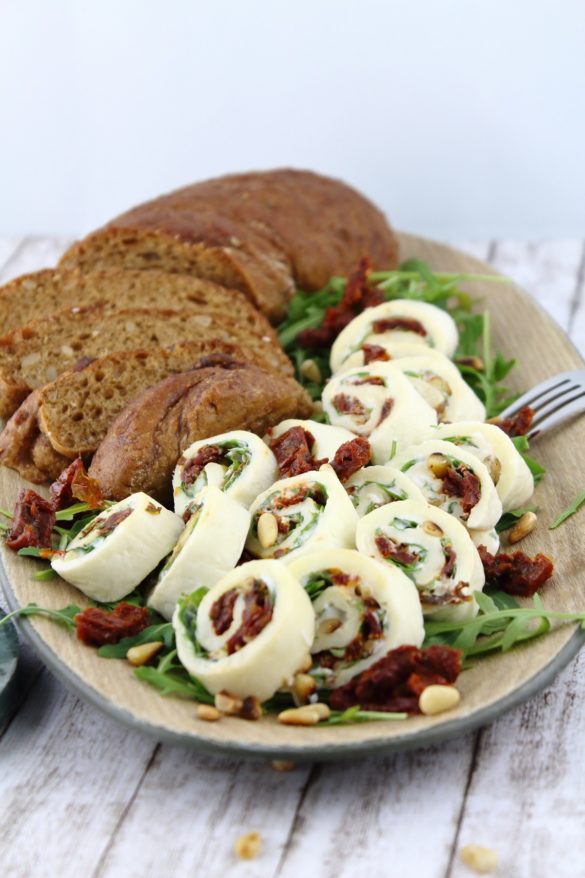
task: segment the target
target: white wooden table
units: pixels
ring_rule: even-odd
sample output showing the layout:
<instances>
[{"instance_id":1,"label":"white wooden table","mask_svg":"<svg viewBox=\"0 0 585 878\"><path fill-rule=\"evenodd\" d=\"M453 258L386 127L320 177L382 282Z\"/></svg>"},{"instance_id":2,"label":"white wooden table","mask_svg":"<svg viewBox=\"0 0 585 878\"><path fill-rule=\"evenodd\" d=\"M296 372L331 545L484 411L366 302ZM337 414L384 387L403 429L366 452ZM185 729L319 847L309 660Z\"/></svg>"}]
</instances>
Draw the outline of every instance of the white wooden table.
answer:
<instances>
[{"instance_id":1,"label":"white wooden table","mask_svg":"<svg viewBox=\"0 0 585 878\"><path fill-rule=\"evenodd\" d=\"M154 741L111 721L73 696L25 649L21 704L7 727L0 731L0 875L4 878L141 878L164 875L248 878L461 878L472 873L459 861L458 848L473 841L494 848L500 856L499 875L509 878L576 878L585 875L585 653L581 654L545 692L484 729L439 746L363 762L302 767L287 773L276 772L269 765L216 758ZM548 310L585 352L585 243L577 240L525 244L501 241L459 245L513 278ZM0 240L0 281L54 262L68 241L33 238ZM232 849L235 838L253 829L262 832L262 856L252 861L236 860Z\"/></svg>"}]
</instances>

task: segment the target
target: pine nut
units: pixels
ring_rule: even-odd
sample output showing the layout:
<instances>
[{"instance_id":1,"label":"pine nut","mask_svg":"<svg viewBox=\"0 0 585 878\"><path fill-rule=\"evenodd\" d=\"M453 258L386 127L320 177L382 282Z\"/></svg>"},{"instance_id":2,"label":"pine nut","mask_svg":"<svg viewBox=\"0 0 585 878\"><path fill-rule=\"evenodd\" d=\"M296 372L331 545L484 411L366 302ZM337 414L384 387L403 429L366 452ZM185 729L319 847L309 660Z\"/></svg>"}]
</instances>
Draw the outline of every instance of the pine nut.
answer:
<instances>
[{"instance_id":1,"label":"pine nut","mask_svg":"<svg viewBox=\"0 0 585 878\"><path fill-rule=\"evenodd\" d=\"M262 846L261 835L257 832L249 832L239 837L234 844L234 851L237 857L247 860L256 858L260 854Z\"/></svg>"},{"instance_id":2,"label":"pine nut","mask_svg":"<svg viewBox=\"0 0 585 878\"><path fill-rule=\"evenodd\" d=\"M242 719L253 721L260 719L262 715L262 707L259 699L255 696L248 696L243 701L242 707L239 714Z\"/></svg>"},{"instance_id":3,"label":"pine nut","mask_svg":"<svg viewBox=\"0 0 585 878\"><path fill-rule=\"evenodd\" d=\"M443 530L435 523L432 521L428 520L422 523L422 527L423 531L432 536L438 537L442 537L444 534Z\"/></svg>"},{"instance_id":4,"label":"pine nut","mask_svg":"<svg viewBox=\"0 0 585 878\"><path fill-rule=\"evenodd\" d=\"M144 665L154 657L161 649L164 645L162 641L154 641L138 645L130 648L126 655L127 660L134 666L137 667Z\"/></svg>"},{"instance_id":5,"label":"pine nut","mask_svg":"<svg viewBox=\"0 0 585 878\"><path fill-rule=\"evenodd\" d=\"M198 718L205 721L212 722L219 720L221 718L221 714L219 710L212 705L204 704L199 704L197 707L197 714Z\"/></svg>"},{"instance_id":6,"label":"pine nut","mask_svg":"<svg viewBox=\"0 0 585 878\"><path fill-rule=\"evenodd\" d=\"M495 457L487 459L486 462L491 478L496 486L501 476L501 463L499 459Z\"/></svg>"},{"instance_id":7,"label":"pine nut","mask_svg":"<svg viewBox=\"0 0 585 878\"><path fill-rule=\"evenodd\" d=\"M427 460L428 469L438 478L443 478L447 473L449 466L447 459L441 453L432 453Z\"/></svg>"},{"instance_id":8,"label":"pine nut","mask_svg":"<svg viewBox=\"0 0 585 878\"><path fill-rule=\"evenodd\" d=\"M302 376L308 380L316 383L320 383L322 379L321 372L317 363L312 359L307 359L300 365L300 372Z\"/></svg>"},{"instance_id":9,"label":"pine nut","mask_svg":"<svg viewBox=\"0 0 585 878\"><path fill-rule=\"evenodd\" d=\"M307 674L299 673L295 675L293 685L293 693L299 701L303 703L308 701L309 697L316 691L316 683L313 677Z\"/></svg>"},{"instance_id":10,"label":"pine nut","mask_svg":"<svg viewBox=\"0 0 585 878\"><path fill-rule=\"evenodd\" d=\"M457 359L457 364L468 366L480 372L484 371L485 368L483 360L477 356L471 356L467 357L461 357Z\"/></svg>"},{"instance_id":11,"label":"pine nut","mask_svg":"<svg viewBox=\"0 0 585 878\"><path fill-rule=\"evenodd\" d=\"M487 874L495 871L498 866L498 857L497 852L489 848L474 844L468 844L460 849L460 859L470 868L479 874Z\"/></svg>"},{"instance_id":12,"label":"pine nut","mask_svg":"<svg viewBox=\"0 0 585 878\"><path fill-rule=\"evenodd\" d=\"M530 511L525 513L511 529L508 534L508 541L511 545L520 541L535 529L537 522L537 517L535 513Z\"/></svg>"},{"instance_id":13,"label":"pine nut","mask_svg":"<svg viewBox=\"0 0 585 878\"><path fill-rule=\"evenodd\" d=\"M278 537L278 522L274 514L268 512L264 512L259 516L257 527L258 541L263 548L268 548L274 545Z\"/></svg>"},{"instance_id":14,"label":"pine nut","mask_svg":"<svg viewBox=\"0 0 585 878\"><path fill-rule=\"evenodd\" d=\"M454 686L440 685L430 685L424 689L419 698L419 708L424 715L436 715L450 710L454 708L460 703L461 697L460 693Z\"/></svg>"},{"instance_id":15,"label":"pine nut","mask_svg":"<svg viewBox=\"0 0 585 878\"><path fill-rule=\"evenodd\" d=\"M295 763L291 761L278 760L274 760L271 762L271 766L275 771L282 772L287 772L291 771L295 769Z\"/></svg>"},{"instance_id":16,"label":"pine nut","mask_svg":"<svg viewBox=\"0 0 585 878\"><path fill-rule=\"evenodd\" d=\"M302 706L297 708L292 708L282 711L278 716L278 721L284 724L307 726L317 725L322 720L327 719L330 715L330 710L328 706L322 703L316 703Z\"/></svg>"},{"instance_id":17,"label":"pine nut","mask_svg":"<svg viewBox=\"0 0 585 878\"><path fill-rule=\"evenodd\" d=\"M228 715L239 715L243 707L243 700L237 697L233 696L226 692L220 692L215 695L215 708L223 714Z\"/></svg>"},{"instance_id":18,"label":"pine nut","mask_svg":"<svg viewBox=\"0 0 585 878\"><path fill-rule=\"evenodd\" d=\"M319 636L327 635L331 634L337 630L342 627L342 623L341 619L335 618L326 618L319 624L318 631Z\"/></svg>"}]
</instances>

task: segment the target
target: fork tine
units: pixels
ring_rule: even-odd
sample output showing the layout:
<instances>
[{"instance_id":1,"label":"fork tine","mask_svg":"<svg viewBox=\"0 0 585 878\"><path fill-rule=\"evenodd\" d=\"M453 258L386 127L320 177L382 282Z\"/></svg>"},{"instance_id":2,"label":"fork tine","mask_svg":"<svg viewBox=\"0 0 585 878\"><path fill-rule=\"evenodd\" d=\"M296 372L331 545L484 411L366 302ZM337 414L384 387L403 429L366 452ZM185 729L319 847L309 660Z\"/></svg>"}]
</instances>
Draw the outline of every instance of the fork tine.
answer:
<instances>
[{"instance_id":1,"label":"fork tine","mask_svg":"<svg viewBox=\"0 0 585 878\"><path fill-rule=\"evenodd\" d=\"M534 406L534 413L533 424L535 424L562 406L571 403L576 394L581 394L585 388L581 385L573 383L569 383L561 389L546 396L541 398Z\"/></svg>"},{"instance_id":2,"label":"fork tine","mask_svg":"<svg viewBox=\"0 0 585 878\"><path fill-rule=\"evenodd\" d=\"M553 429L572 417L585 412L585 387L583 387L580 394L574 397L566 403L560 405L538 423L535 427L531 428L528 434L528 439L533 439L541 433Z\"/></svg>"},{"instance_id":3,"label":"fork tine","mask_svg":"<svg viewBox=\"0 0 585 878\"><path fill-rule=\"evenodd\" d=\"M533 407L536 403L543 395L560 388L570 381L578 382L585 386L585 369L570 371L556 375L544 381L525 393L507 407L500 413L499 417L504 418L512 416L522 408L527 405Z\"/></svg>"}]
</instances>

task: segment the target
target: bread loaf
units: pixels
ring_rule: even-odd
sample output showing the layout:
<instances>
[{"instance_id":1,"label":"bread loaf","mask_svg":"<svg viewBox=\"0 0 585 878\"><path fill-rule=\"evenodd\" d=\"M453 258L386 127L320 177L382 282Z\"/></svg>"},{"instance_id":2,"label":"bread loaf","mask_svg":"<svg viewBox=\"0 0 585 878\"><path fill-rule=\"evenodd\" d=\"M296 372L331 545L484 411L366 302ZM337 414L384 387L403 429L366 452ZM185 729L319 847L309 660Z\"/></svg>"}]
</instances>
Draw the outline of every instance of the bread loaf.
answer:
<instances>
[{"instance_id":1,"label":"bread loaf","mask_svg":"<svg viewBox=\"0 0 585 878\"><path fill-rule=\"evenodd\" d=\"M345 275L352 271L362 256L368 255L375 268L393 268L397 265L398 244L383 215L364 197L340 181L305 171L284 169L227 176L189 186L145 203L123 214L69 249L60 261L63 268L79 267L85 271L112 265L141 270L157 268L202 277L241 291L274 322L281 320L295 287L309 291L319 289L335 274Z\"/></svg>"},{"instance_id":2,"label":"bread loaf","mask_svg":"<svg viewBox=\"0 0 585 878\"><path fill-rule=\"evenodd\" d=\"M292 365L272 335L255 332L247 325L222 315L189 311L153 309L123 309L118 311L107 305L94 305L89 307L68 309L10 332L0 338L0 417L8 418L32 390L54 380L78 362L119 351L166 346L185 340L203 341L213 339L254 348L276 370L292 375Z\"/></svg>"},{"instance_id":3,"label":"bread loaf","mask_svg":"<svg viewBox=\"0 0 585 878\"><path fill-rule=\"evenodd\" d=\"M235 364L234 368L204 368L172 376L137 395L114 421L92 461L89 474L98 480L106 496L118 500L138 490L170 502L172 473L181 452L196 440L234 429L245 429L263 435L268 428L288 417L306 417L312 412L312 404L307 394L293 379L268 373L254 366Z\"/></svg>"}]
</instances>

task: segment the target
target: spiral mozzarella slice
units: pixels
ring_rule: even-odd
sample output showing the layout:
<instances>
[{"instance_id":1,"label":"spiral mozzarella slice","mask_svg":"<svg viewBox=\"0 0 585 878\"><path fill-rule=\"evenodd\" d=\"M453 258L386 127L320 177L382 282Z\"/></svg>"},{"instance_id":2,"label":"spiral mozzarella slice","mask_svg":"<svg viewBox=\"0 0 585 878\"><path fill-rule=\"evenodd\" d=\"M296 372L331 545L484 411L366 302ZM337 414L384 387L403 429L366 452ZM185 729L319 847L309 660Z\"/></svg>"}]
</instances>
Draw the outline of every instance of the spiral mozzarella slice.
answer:
<instances>
[{"instance_id":1,"label":"spiral mozzarella slice","mask_svg":"<svg viewBox=\"0 0 585 878\"><path fill-rule=\"evenodd\" d=\"M394 466L402 469L419 488L428 502L443 509L460 520L470 529L489 530L495 526L502 514L502 505L493 482L485 465L469 451L455 447L450 443L434 439L428 440L399 452L392 462Z\"/></svg>"},{"instance_id":2,"label":"spiral mozzarella slice","mask_svg":"<svg viewBox=\"0 0 585 878\"><path fill-rule=\"evenodd\" d=\"M318 472L313 471L279 481L257 498L251 506L251 525L246 545L247 550L255 557L280 559L286 562L299 555L318 548L337 547L353 548L355 544L355 530L357 522L357 515L349 498L331 466L324 464ZM274 543L268 546L262 546L258 538L258 522L263 513L271 513L277 520L278 534Z\"/></svg>"},{"instance_id":3,"label":"spiral mozzarella slice","mask_svg":"<svg viewBox=\"0 0 585 878\"><path fill-rule=\"evenodd\" d=\"M289 568L311 598L315 615L315 637L311 649L313 664L311 672L323 687L332 688L343 685L350 679L381 658L390 650L405 644L420 646L424 637L423 618L417 590L412 581L396 567L384 565L353 550L341 549L328 549L307 554L290 563Z\"/></svg>"},{"instance_id":4,"label":"spiral mozzarella slice","mask_svg":"<svg viewBox=\"0 0 585 878\"><path fill-rule=\"evenodd\" d=\"M347 480L345 488L359 516L362 517L380 506L393 502L408 499L424 500L422 492L407 476L394 466L386 465L376 465L362 468Z\"/></svg>"},{"instance_id":5,"label":"spiral mozzarella slice","mask_svg":"<svg viewBox=\"0 0 585 878\"><path fill-rule=\"evenodd\" d=\"M364 344L377 345L387 343L407 343L434 348L449 357L453 357L458 341L458 334L455 322L447 312L426 302L406 299L396 299L365 310L347 325L337 337L332 347L330 361L331 371L336 372L348 357L361 349Z\"/></svg>"},{"instance_id":6,"label":"spiral mozzarella slice","mask_svg":"<svg viewBox=\"0 0 585 878\"><path fill-rule=\"evenodd\" d=\"M382 562L399 567L417 585L424 615L437 618L458 620L473 617L477 612L477 606L472 593L483 588L485 577L479 554L464 526L455 518L437 507L414 500L406 500L379 508L360 520L356 536L358 550Z\"/></svg>"},{"instance_id":7,"label":"spiral mozzarella slice","mask_svg":"<svg viewBox=\"0 0 585 878\"><path fill-rule=\"evenodd\" d=\"M437 414L420 395L395 364L383 362L376 362L366 367L353 369L334 375L325 387L322 398L324 409L331 423L368 437L372 450L373 463L386 463L392 456L394 449L416 443L429 435L431 425L436 425Z\"/></svg>"},{"instance_id":8,"label":"spiral mozzarella slice","mask_svg":"<svg viewBox=\"0 0 585 878\"><path fill-rule=\"evenodd\" d=\"M485 464L494 482L505 512L522 506L528 502L534 491L534 479L527 465L508 435L495 424L488 424L470 420L451 424L445 424L433 429L429 435L454 444L475 456Z\"/></svg>"},{"instance_id":9,"label":"spiral mozzarella slice","mask_svg":"<svg viewBox=\"0 0 585 878\"><path fill-rule=\"evenodd\" d=\"M76 586L91 599L101 602L116 601L128 595L157 565L173 547L185 526L180 518L144 493L138 492L106 509L82 529L78 535L70 542L64 555L56 555L51 562L53 569L66 581Z\"/></svg>"},{"instance_id":10,"label":"spiral mozzarella slice","mask_svg":"<svg viewBox=\"0 0 585 878\"><path fill-rule=\"evenodd\" d=\"M244 507L214 486L208 486L201 490L189 508L191 514L185 528L160 574L156 585L149 599L149 605L167 619L171 619L181 593L190 593L201 586L211 587L236 565L241 556L249 528L250 514Z\"/></svg>"},{"instance_id":11,"label":"spiral mozzarella slice","mask_svg":"<svg viewBox=\"0 0 585 878\"><path fill-rule=\"evenodd\" d=\"M378 361L394 361L402 358L423 356L436 358L441 360L445 355L439 351L426 345L407 342L395 342L382 338L374 348L366 344L352 354L341 364L340 369L344 371L348 369L369 364ZM374 350L379 347L379 351Z\"/></svg>"},{"instance_id":12,"label":"spiral mozzarella slice","mask_svg":"<svg viewBox=\"0 0 585 878\"><path fill-rule=\"evenodd\" d=\"M395 363L429 405L436 411L439 421L443 422L447 421L451 422L465 419L484 420L486 412L483 404L462 377L457 367L445 356L403 357Z\"/></svg>"},{"instance_id":13,"label":"spiral mozzarella slice","mask_svg":"<svg viewBox=\"0 0 585 878\"><path fill-rule=\"evenodd\" d=\"M173 477L173 487L175 511L181 515L200 490L209 484L217 487L247 508L254 498L278 477L278 469L274 455L260 437L250 432L237 430L195 442L183 453L176 466Z\"/></svg>"},{"instance_id":14,"label":"spiral mozzarella slice","mask_svg":"<svg viewBox=\"0 0 585 878\"><path fill-rule=\"evenodd\" d=\"M289 681L304 662L309 652L314 637L314 614L310 599L300 584L284 565L271 560L247 562L230 572L208 591L201 589L188 596L181 597L173 617L178 656L185 668L214 694L224 691L241 698L254 696L263 702Z\"/></svg>"},{"instance_id":15,"label":"spiral mozzarella slice","mask_svg":"<svg viewBox=\"0 0 585 878\"><path fill-rule=\"evenodd\" d=\"M326 424L321 424L312 420L286 419L273 428L265 435L264 440L268 445L292 427L300 426L312 436L314 441L310 448L311 454L314 459L332 459L340 446L355 438L355 434L346 429Z\"/></svg>"}]
</instances>

